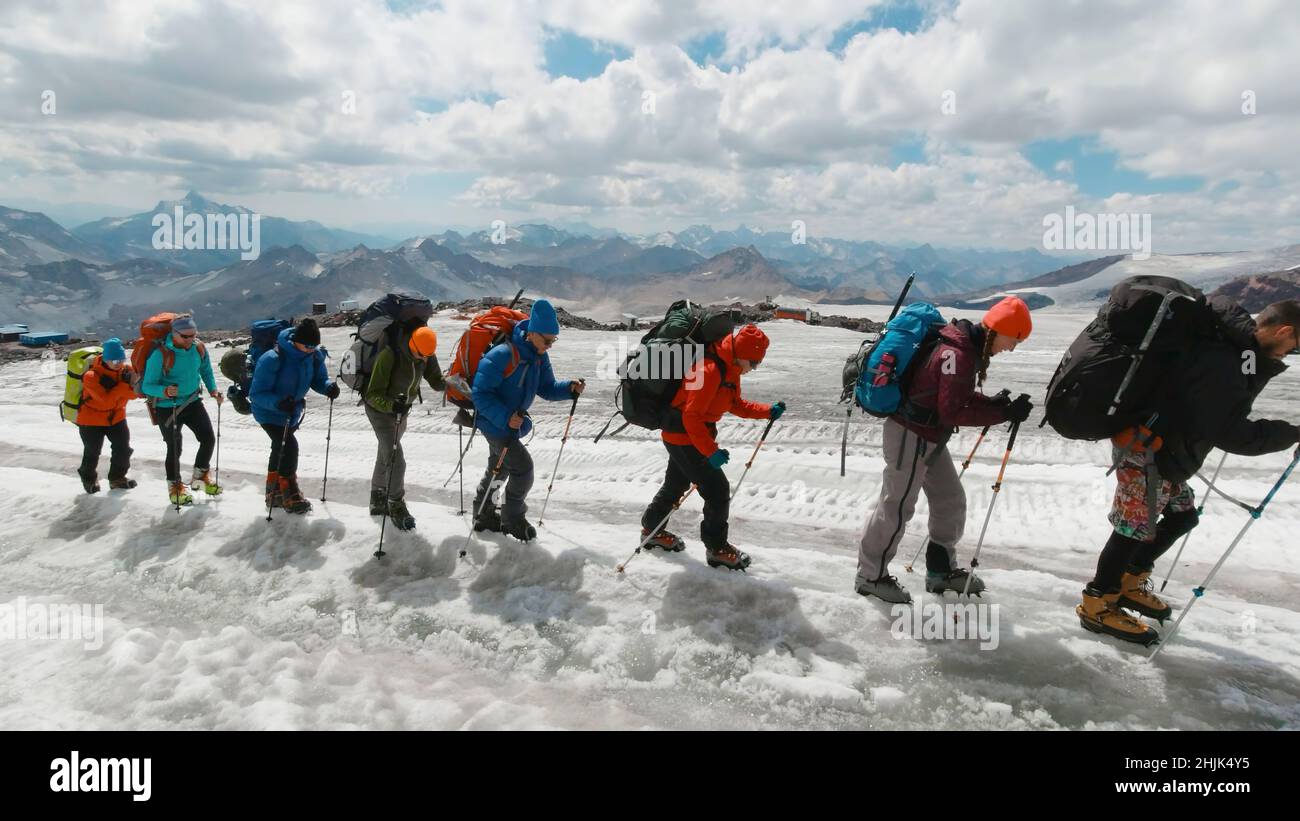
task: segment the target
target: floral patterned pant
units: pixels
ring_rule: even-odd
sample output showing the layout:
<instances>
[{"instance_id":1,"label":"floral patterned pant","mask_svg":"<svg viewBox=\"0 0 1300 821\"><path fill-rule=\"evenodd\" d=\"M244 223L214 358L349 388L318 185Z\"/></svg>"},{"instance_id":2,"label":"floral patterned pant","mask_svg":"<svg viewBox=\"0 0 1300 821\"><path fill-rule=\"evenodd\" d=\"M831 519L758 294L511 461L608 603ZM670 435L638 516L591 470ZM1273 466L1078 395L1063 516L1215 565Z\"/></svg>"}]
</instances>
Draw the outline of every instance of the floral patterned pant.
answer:
<instances>
[{"instance_id":1,"label":"floral patterned pant","mask_svg":"<svg viewBox=\"0 0 1300 821\"><path fill-rule=\"evenodd\" d=\"M1148 462L1145 454L1130 452L1124 455L1116 472L1118 482L1109 520L1117 533L1139 541L1150 542L1155 538L1157 518L1160 513L1180 513L1195 509L1194 493L1187 481L1175 483L1159 479L1153 464ZM1120 449L1115 448L1113 458L1120 459ZM1157 481L1149 481L1154 477Z\"/></svg>"}]
</instances>

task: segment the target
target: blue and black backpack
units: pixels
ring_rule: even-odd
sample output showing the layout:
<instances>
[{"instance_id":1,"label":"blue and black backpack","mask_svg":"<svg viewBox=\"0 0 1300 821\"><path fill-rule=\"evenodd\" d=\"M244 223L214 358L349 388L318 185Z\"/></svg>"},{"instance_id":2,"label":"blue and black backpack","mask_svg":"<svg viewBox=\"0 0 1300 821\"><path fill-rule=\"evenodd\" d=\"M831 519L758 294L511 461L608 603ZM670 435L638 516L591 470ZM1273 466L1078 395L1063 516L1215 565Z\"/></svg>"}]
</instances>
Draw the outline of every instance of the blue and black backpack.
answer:
<instances>
[{"instance_id":1,"label":"blue and black backpack","mask_svg":"<svg viewBox=\"0 0 1300 821\"><path fill-rule=\"evenodd\" d=\"M934 306L927 303L913 303L902 310L889 322L877 340L863 342L857 353L847 359L844 367L841 402L851 399L859 407L873 416L886 418L898 413L904 401L913 362L925 362L939 338L939 332L947 323Z\"/></svg>"},{"instance_id":2,"label":"blue and black backpack","mask_svg":"<svg viewBox=\"0 0 1300 821\"><path fill-rule=\"evenodd\" d=\"M248 394L254 369L261 356L275 347L280 331L293 326L293 319L264 319L254 321L250 327L251 342L247 350L233 349L223 355L219 365L222 374L233 382L226 395L235 410L242 415L250 415L251 405Z\"/></svg>"}]
</instances>

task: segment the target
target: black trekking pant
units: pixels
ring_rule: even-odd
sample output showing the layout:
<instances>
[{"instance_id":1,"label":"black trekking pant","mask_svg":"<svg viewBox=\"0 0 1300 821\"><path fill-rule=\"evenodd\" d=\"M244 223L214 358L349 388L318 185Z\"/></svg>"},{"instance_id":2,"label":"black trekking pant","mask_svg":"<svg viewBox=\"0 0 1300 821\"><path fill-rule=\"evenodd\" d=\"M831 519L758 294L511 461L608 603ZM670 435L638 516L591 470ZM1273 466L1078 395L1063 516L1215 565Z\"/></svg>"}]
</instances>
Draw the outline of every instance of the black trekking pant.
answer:
<instances>
[{"instance_id":1,"label":"black trekking pant","mask_svg":"<svg viewBox=\"0 0 1300 821\"><path fill-rule=\"evenodd\" d=\"M84 479L95 476L104 441L108 440L111 446L111 453L108 477L109 481L124 478L129 468L131 455L133 451L130 445L130 433L127 423L124 419L110 426L80 426L79 431L84 447L79 473Z\"/></svg>"},{"instance_id":2,"label":"black trekking pant","mask_svg":"<svg viewBox=\"0 0 1300 821\"><path fill-rule=\"evenodd\" d=\"M727 546L730 487L727 477L721 469L712 467L704 456L692 445L676 445L664 442L669 458L664 480L659 490L642 516L642 527L648 530L654 528L669 515L673 507L692 485L696 485L704 502L703 519L700 526L700 537L707 548L718 549Z\"/></svg>"},{"instance_id":3,"label":"black trekking pant","mask_svg":"<svg viewBox=\"0 0 1300 821\"><path fill-rule=\"evenodd\" d=\"M202 401L197 399L177 414L175 408L156 408L155 412L160 432L166 444L166 473L168 481L173 483L182 482L179 463L183 446L182 437L179 427L184 426L192 432L200 445L193 465L199 470L208 470L215 445L215 435L210 418Z\"/></svg>"},{"instance_id":4,"label":"black trekking pant","mask_svg":"<svg viewBox=\"0 0 1300 821\"><path fill-rule=\"evenodd\" d=\"M1122 577L1125 572L1137 573L1153 571L1155 562L1180 537L1188 533L1198 524L1199 516L1195 509L1174 513L1167 513L1160 520L1156 528L1155 538L1150 542L1142 542L1113 531L1100 556L1094 577L1089 586L1103 593L1115 592L1119 590Z\"/></svg>"},{"instance_id":5,"label":"black trekking pant","mask_svg":"<svg viewBox=\"0 0 1300 821\"><path fill-rule=\"evenodd\" d=\"M261 426L271 439L271 450L268 462L268 473L274 472L287 477L296 476L299 454L299 447L296 438L296 427L286 429L286 426L263 424Z\"/></svg>"}]
</instances>

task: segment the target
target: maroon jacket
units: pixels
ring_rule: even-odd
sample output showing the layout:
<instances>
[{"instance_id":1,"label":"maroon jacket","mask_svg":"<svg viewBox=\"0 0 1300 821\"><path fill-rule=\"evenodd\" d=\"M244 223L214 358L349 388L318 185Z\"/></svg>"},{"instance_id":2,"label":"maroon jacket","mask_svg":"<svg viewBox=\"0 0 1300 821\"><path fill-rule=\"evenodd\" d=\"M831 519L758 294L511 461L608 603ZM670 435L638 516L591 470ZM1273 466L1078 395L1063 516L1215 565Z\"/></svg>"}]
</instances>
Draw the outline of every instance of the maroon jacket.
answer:
<instances>
[{"instance_id":1,"label":"maroon jacket","mask_svg":"<svg viewBox=\"0 0 1300 821\"><path fill-rule=\"evenodd\" d=\"M926 440L937 443L946 441L953 429L962 426L982 426L1007 422L1007 408L992 398L985 396L975 388L985 330L967 320L955 320L940 331L939 338L925 363L917 363L911 373L906 399L893 419Z\"/></svg>"}]
</instances>

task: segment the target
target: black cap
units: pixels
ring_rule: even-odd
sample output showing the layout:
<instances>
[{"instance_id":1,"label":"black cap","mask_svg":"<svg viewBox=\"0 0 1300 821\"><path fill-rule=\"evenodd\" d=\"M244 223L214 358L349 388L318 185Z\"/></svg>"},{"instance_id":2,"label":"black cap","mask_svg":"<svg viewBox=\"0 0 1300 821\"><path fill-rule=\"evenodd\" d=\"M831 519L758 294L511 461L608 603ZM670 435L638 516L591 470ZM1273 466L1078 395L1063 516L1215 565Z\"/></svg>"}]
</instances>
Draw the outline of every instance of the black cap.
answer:
<instances>
[{"instance_id":1,"label":"black cap","mask_svg":"<svg viewBox=\"0 0 1300 821\"><path fill-rule=\"evenodd\" d=\"M298 343L307 346L318 346L321 341L320 331L315 321L309 317L301 320L296 327L293 336L293 340Z\"/></svg>"}]
</instances>

